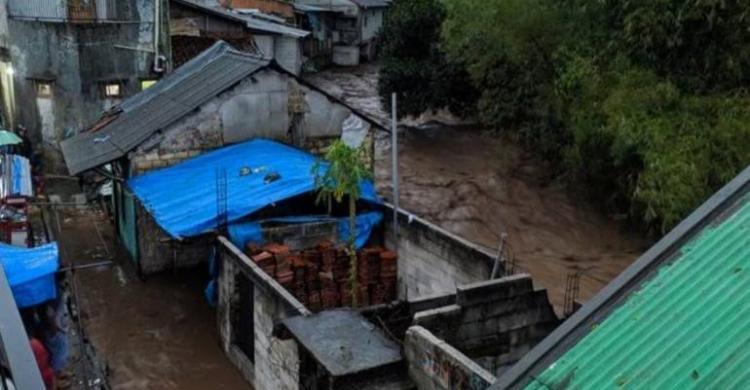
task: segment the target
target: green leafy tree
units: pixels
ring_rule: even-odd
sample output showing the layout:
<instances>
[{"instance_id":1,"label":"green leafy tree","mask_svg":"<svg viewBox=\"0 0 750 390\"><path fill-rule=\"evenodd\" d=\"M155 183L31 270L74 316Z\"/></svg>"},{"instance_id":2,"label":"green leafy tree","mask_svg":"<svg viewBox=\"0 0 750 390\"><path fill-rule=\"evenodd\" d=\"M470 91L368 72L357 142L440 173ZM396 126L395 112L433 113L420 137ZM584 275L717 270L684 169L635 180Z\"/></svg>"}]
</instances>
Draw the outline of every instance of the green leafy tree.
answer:
<instances>
[{"instance_id":1,"label":"green leafy tree","mask_svg":"<svg viewBox=\"0 0 750 390\"><path fill-rule=\"evenodd\" d=\"M315 186L318 192L318 202L325 202L330 205L332 201L342 203L345 199L348 201L349 221L348 251L350 258L350 277L349 281L351 289L353 307L358 307L358 266L355 240L357 235L356 228L356 202L360 195L360 183L371 178L371 172L364 166L362 150L349 147L342 140L337 140L330 147L325 156L326 164L314 164L313 169L313 174L315 178Z\"/></svg>"},{"instance_id":2,"label":"green leafy tree","mask_svg":"<svg viewBox=\"0 0 750 390\"><path fill-rule=\"evenodd\" d=\"M418 115L430 110L447 108L456 115L465 116L472 114L477 94L471 83L464 66L460 61L449 61L440 46L440 32L445 13L445 8L440 0L395 0L387 15L381 34L381 52L382 64L378 87L382 102L386 108L390 110L391 94L395 91L399 96L399 115Z\"/></svg>"}]
</instances>

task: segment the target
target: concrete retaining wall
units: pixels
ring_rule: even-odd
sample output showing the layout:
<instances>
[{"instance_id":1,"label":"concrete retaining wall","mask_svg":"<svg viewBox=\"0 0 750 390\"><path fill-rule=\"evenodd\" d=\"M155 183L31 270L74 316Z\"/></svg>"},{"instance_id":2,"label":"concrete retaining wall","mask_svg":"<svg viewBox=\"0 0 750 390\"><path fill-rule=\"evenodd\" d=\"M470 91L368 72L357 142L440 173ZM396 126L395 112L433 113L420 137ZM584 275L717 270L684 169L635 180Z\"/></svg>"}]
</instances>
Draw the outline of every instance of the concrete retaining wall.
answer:
<instances>
[{"instance_id":1,"label":"concrete retaining wall","mask_svg":"<svg viewBox=\"0 0 750 390\"><path fill-rule=\"evenodd\" d=\"M431 390L435 389L448 390L461 390L465 389L478 390L486 389L495 381L495 377L462 353L444 341L436 337L428 330L420 326L413 326L407 331L404 343L404 350L408 363L410 377L420 390Z\"/></svg>"},{"instance_id":2,"label":"concrete retaining wall","mask_svg":"<svg viewBox=\"0 0 750 390\"><path fill-rule=\"evenodd\" d=\"M414 324L423 326L461 351L497 376L518 360L535 345L550 333L559 323L547 296L546 290L534 290L530 276L523 274L458 287L455 302L456 303L416 313L414 317Z\"/></svg>"}]
</instances>

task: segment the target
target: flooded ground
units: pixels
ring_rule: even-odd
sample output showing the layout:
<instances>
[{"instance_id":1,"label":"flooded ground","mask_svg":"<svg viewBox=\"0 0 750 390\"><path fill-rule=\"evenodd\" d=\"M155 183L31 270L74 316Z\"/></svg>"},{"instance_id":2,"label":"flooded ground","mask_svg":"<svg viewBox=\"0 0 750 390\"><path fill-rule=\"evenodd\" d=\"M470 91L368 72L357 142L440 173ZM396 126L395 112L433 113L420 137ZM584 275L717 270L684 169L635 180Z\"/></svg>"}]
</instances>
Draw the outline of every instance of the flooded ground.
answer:
<instances>
[{"instance_id":1,"label":"flooded ground","mask_svg":"<svg viewBox=\"0 0 750 390\"><path fill-rule=\"evenodd\" d=\"M472 126L459 126L450 118L438 118L441 122L452 121L451 126L431 121L436 117L405 121L411 126L404 131L399 144L401 201L402 207L478 244L496 251L502 232L506 234L520 269L531 273L536 283L549 290L551 300L558 311L562 312L567 275L581 273L579 298L586 301L635 260L649 244L638 235L624 231L618 223L611 220L581 199L577 199L551 177L544 165L512 142L486 136ZM366 65L353 72L330 70L309 78L312 82L330 90L345 101L386 123L388 115L381 110L377 95L377 65ZM391 195L390 139L382 135L376 143L376 180L379 191L387 198Z\"/></svg>"},{"instance_id":2,"label":"flooded ground","mask_svg":"<svg viewBox=\"0 0 750 390\"><path fill-rule=\"evenodd\" d=\"M215 313L202 296L208 274L202 269L187 272L167 273L142 281L136 275L128 257L114 245L116 241L112 227L103 213L92 209L80 210L68 207L59 209L55 226L59 220L58 240L60 244L62 261L77 266L101 262L111 258L114 264L75 271L81 317L88 336L99 354L108 363L110 384L113 389L240 389L250 387L221 351L215 324Z\"/></svg>"}]
</instances>

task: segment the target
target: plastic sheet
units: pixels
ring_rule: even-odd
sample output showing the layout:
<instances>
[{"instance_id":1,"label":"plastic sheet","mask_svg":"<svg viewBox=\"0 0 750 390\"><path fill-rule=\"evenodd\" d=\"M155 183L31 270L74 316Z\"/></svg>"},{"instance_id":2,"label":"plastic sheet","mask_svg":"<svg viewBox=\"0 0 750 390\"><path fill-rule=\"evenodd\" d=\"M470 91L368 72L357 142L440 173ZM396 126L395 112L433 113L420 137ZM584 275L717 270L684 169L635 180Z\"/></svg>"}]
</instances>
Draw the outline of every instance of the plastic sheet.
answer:
<instances>
[{"instance_id":1,"label":"plastic sheet","mask_svg":"<svg viewBox=\"0 0 750 390\"><path fill-rule=\"evenodd\" d=\"M42 246L33 248L17 247L5 244L0 244L0 263L4 268L16 302L19 308L33 306L57 298L57 288L55 278L55 274L59 268L59 261L58 248L56 242Z\"/></svg>"},{"instance_id":2,"label":"plastic sheet","mask_svg":"<svg viewBox=\"0 0 750 390\"><path fill-rule=\"evenodd\" d=\"M189 237L208 232L217 227L220 199L225 193L227 221L231 223L249 215L269 205L316 190L312 168L320 160L306 152L271 140L257 139L210 152L171 167L155 171L128 180L130 188L163 229L173 237ZM372 182L361 183L361 199L380 204ZM225 191L221 190L223 180L217 179L226 174Z\"/></svg>"},{"instance_id":3,"label":"plastic sheet","mask_svg":"<svg viewBox=\"0 0 750 390\"><path fill-rule=\"evenodd\" d=\"M248 222L230 225L228 229L230 241L239 248L243 248L249 243L264 244L261 224L265 222L275 222L293 224L310 223L332 221L337 221L337 227L338 239L341 244L348 244L350 229L348 217L336 218L325 216L295 216L291 217L275 218L261 221ZM355 240L355 244L358 249L362 248L368 241L374 228L382 221L383 215L381 212L369 212L358 215L356 219L356 229L357 235Z\"/></svg>"}]
</instances>

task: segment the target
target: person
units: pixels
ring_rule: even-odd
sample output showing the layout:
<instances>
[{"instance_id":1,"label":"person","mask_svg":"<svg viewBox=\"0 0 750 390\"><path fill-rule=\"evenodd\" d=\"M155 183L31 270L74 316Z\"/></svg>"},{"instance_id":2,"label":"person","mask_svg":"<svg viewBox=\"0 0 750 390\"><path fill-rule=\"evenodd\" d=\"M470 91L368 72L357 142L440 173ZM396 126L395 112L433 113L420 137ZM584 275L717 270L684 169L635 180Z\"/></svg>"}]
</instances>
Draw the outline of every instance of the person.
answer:
<instances>
[{"instance_id":1,"label":"person","mask_svg":"<svg viewBox=\"0 0 750 390\"><path fill-rule=\"evenodd\" d=\"M31 349L35 359L44 383L47 390L55 390L55 374L50 361L50 354L42 341L44 337L40 322L36 315L35 311L28 310L21 313L23 322L26 329L30 344Z\"/></svg>"}]
</instances>

